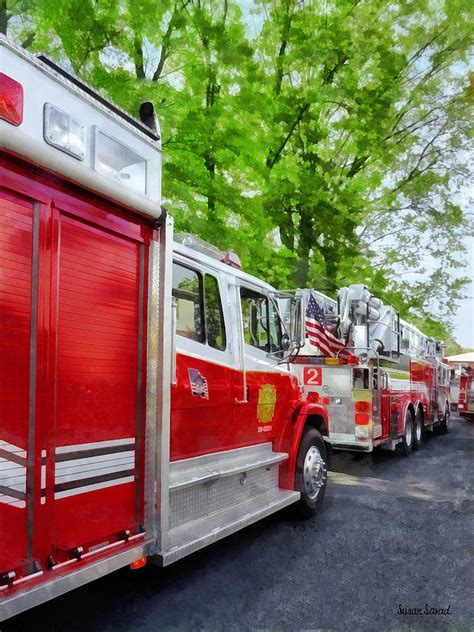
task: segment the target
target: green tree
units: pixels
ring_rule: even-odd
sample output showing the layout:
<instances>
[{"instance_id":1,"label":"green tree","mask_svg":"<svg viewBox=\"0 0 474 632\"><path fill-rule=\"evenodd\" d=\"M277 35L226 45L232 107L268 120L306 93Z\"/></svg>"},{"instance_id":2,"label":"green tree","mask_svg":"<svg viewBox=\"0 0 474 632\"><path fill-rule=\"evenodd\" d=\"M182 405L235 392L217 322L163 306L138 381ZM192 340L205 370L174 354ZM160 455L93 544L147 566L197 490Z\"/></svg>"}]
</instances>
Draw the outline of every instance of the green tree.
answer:
<instances>
[{"instance_id":1,"label":"green tree","mask_svg":"<svg viewBox=\"0 0 474 632\"><path fill-rule=\"evenodd\" d=\"M333 295L339 286L363 281L408 318L424 319L430 329L436 329L433 312L446 324L466 281L461 276L466 197L462 192L469 177L469 156L472 149L472 95L467 64L472 45L473 5L459 0L399 0L395 2L351 0L256 0L252 6L229 0L0 0L0 27L19 42L46 51L135 115L142 100L154 101L163 128L164 196L179 229L193 232L223 248L238 250L246 269L280 286L312 286Z\"/></svg>"}]
</instances>

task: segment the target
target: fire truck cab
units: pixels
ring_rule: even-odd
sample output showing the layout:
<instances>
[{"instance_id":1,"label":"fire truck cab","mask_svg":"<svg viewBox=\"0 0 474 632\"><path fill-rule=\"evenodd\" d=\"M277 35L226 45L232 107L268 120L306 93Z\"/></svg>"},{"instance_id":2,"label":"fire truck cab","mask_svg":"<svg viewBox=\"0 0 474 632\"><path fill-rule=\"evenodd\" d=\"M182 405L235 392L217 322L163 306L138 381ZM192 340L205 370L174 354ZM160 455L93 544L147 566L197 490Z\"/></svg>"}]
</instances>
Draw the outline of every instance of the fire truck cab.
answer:
<instances>
[{"instance_id":1,"label":"fire truck cab","mask_svg":"<svg viewBox=\"0 0 474 632\"><path fill-rule=\"evenodd\" d=\"M311 294L325 312L326 326L336 333L343 344L343 350L327 355L311 343L307 334L306 343L300 350L294 361L307 397L325 404L328 410L329 438L334 448L369 452L379 445L393 450L397 445L405 455L421 445L424 432L435 427L446 433L449 421L449 366L442 361L442 347L408 323L402 320L391 306L385 305L362 284L340 289L338 302L312 290L299 290L307 306Z\"/></svg>"},{"instance_id":2,"label":"fire truck cab","mask_svg":"<svg viewBox=\"0 0 474 632\"><path fill-rule=\"evenodd\" d=\"M327 416L324 405L304 400L288 360L300 343L299 319L293 318L286 327L278 311L277 290L238 269L235 256L218 252L187 235L174 242L172 222L161 208L161 144L159 126L146 127L50 62L32 56L0 36L0 129L2 149L0 160L0 543L0 621L121 567L150 560L164 566L294 502L308 515L318 510L325 493ZM300 313L296 299L290 311Z\"/></svg>"}]
</instances>

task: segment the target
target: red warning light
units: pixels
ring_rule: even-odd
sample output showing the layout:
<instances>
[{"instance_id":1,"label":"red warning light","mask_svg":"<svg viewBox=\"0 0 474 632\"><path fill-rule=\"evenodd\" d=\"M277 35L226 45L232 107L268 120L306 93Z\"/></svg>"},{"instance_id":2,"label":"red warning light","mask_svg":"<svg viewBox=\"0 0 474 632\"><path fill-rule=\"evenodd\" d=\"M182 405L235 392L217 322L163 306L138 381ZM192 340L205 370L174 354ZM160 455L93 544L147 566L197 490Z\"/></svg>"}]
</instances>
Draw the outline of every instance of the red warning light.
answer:
<instances>
[{"instance_id":1,"label":"red warning light","mask_svg":"<svg viewBox=\"0 0 474 632\"><path fill-rule=\"evenodd\" d=\"M23 120L23 107L24 93L22 85L3 73L0 73L0 117L10 123L16 126L20 125Z\"/></svg>"}]
</instances>

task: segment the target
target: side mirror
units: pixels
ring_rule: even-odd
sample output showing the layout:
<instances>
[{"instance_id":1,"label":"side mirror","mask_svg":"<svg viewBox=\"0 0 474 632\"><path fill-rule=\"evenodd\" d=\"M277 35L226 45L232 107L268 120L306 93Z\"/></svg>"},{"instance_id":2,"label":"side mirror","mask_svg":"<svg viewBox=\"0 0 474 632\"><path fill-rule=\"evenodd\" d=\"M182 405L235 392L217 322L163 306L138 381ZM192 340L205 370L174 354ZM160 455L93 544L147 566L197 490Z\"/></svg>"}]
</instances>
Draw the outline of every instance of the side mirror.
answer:
<instances>
[{"instance_id":1,"label":"side mirror","mask_svg":"<svg viewBox=\"0 0 474 632\"><path fill-rule=\"evenodd\" d=\"M282 334L281 343L281 347L283 351L287 351L290 349L291 345L291 341L289 336L286 332Z\"/></svg>"},{"instance_id":2,"label":"side mirror","mask_svg":"<svg viewBox=\"0 0 474 632\"><path fill-rule=\"evenodd\" d=\"M305 321L304 296L296 296L292 299L291 308L291 317L290 330L292 347L299 348L304 347L305 341L305 333L306 328Z\"/></svg>"}]
</instances>

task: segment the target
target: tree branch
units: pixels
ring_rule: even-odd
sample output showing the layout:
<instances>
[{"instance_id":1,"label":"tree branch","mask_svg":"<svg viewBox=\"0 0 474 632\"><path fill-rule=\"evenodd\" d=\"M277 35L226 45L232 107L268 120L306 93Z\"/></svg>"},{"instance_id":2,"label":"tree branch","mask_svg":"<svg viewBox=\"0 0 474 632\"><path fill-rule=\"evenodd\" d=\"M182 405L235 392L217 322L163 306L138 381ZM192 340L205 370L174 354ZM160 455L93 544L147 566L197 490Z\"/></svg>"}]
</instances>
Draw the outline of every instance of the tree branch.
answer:
<instances>
[{"instance_id":1,"label":"tree branch","mask_svg":"<svg viewBox=\"0 0 474 632\"><path fill-rule=\"evenodd\" d=\"M162 77L162 72L165 64L170 54L169 47L172 35L175 29L176 22L179 12L186 10L191 0L185 0L179 8L176 2L173 13L168 25L167 29L162 39L162 42L160 56L157 67L151 79L156 82Z\"/></svg>"},{"instance_id":2,"label":"tree branch","mask_svg":"<svg viewBox=\"0 0 474 632\"><path fill-rule=\"evenodd\" d=\"M282 31L280 47L276 61L276 74L274 92L277 97L281 92L283 76L284 76L283 69L283 60L285 56L288 43L289 35L293 16L290 12L290 8L291 0L287 0L286 7L286 13Z\"/></svg>"},{"instance_id":3,"label":"tree branch","mask_svg":"<svg viewBox=\"0 0 474 632\"><path fill-rule=\"evenodd\" d=\"M310 107L310 103L306 103L301 106L298 113L289 130L286 136L285 136L277 150L272 155L272 151L266 160L266 166L271 170L278 161L279 161L280 157L291 137L298 124L299 124Z\"/></svg>"}]
</instances>

